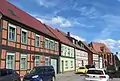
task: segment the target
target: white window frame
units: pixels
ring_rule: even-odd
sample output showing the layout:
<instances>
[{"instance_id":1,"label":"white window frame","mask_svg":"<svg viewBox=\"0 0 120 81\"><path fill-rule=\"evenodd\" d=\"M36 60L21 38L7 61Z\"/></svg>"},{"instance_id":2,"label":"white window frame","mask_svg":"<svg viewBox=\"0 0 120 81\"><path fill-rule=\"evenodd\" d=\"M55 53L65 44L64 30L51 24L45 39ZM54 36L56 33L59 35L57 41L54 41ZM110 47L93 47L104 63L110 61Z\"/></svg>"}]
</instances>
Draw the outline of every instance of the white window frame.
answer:
<instances>
[{"instance_id":1,"label":"white window frame","mask_svg":"<svg viewBox=\"0 0 120 81\"><path fill-rule=\"evenodd\" d=\"M20 61L20 70L27 70L27 55L25 54L21 54ZM21 68L21 58L26 58L25 68L23 68L25 69Z\"/></svg>"},{"instance_id":2,"label":"white window frame","mask_svg":"<svg viewBox=\"0 0 120 81\"><path fill-rule=\"evenodd\" d=\"M34 57L38 56L39 57L39 66L40 66L40 55L34 55L36 56ZM37 66L36 63L37 60L38 61L37 59L36 61L36 58L35 59L35 61L33 62L35 62L35 66Z\"/></svg>"},{"instance_id":3,"label":"white window frame","mask_svg":"<svg viewBox=\"0 0 120 81\"><path fill-rule=\"evenodd\" d=\"M72 69L73 67L73 61L70 61L71 67Z\"/></svg>"},{"instance_id":4,"label":"white window frame","mask_svg":"<svg viewBox=\"0 0 120 81\"><path fill-rule=\"evenodd\" d=\"M49 49L52 50L54 50L55 46L54 47L55 43L53 40L50 40L49 44L50 43ZM52 42L52 43L51 44L51 42Z\"/></svg>"},{"instance_id":5,"label":"white window frame","mask_svg":"<svg viewBox=\"0 0 120 81\"><path fill-rule=\"evenodd\" d=\"M22 29L21 32L21 42L22 44L27 44L28 43L27 39L28 41L28 31L24 29ZM26 43L23 42L22 39L22 32L26 32L27 36L26 37Z\"/></svg>"},{"instance_id":6,"label":"white window frame","mask_svg":"<svg viewBox=\"0 0 120 81\"><path fill-rule=\"evenodd\" d=\"M58 51L58 42L55 42L54 46L54 50L57 51Z\"/></svg>"},{"instance_id":7,"label":"white window frame","mask_svg":"<svg viewBox=\"0 0 120 81\"><path fill-rule=\"evenodd\" d=\"M35 45L36 47L40 47L40 35L36 34L35 37ZM39 45L37 45L37 42L36 37L39 37Z\"/></svg>"},{"instance_id":8,"label":"white window frame","mask_svg":"<svg viewBox=\"0 0 120 81\"><path fill-rule=\"evenodd\" d=\"M68 47L67 51L68 49L68 55L70 58L71 54L70 51L70 47Z\"/></svg>"},{"instance_id":9,"label":"white window frame","mask_svg":"<svg viewBox=\"0 0 120 81\"><path fill-rule=\"evenodd\" d=\"M6 68L11 69L15 69L15 53L9 53L8 51L6 58ZM8 55L14 56L13 61L13 68L9 68L7 64L8 59L7 58Z\"/></svg>"},{"instance_id":10,"label":"white window frame","mask_svg":"<svg viewBox=\"0 0 120 81\"><path fill-rule=\"evenodd\" d=\"M48 64L46 65L50 65L50 61L49 57L44 57L46 58L45 59L47 58L48 60ZM46 64L46 60L45 61L45 66Z\"/></svg>"},{"instance_id":11,"label":"white window frame","mask_svg":"<svg viewBox=\"0 0 120 81\"><path fill-rule=\"evenodd\" d=\"M65 69L68 69L68 60L66 60L65 63Z\"/></svg>"},{"instance_id":12,"label":"white window frame","mask_svg":"<svg viewBox=\"0 0 120 81\"><path fill-rule=\"evenodd\" d=\"M15 42L16 40L16 30L17 26L14 25L9 23L8 26L8 40L11 41ZM10 28L15 28L15 36L14 40L13 40L9 38L9 34Z\"/></svg>"},{"instance_id":13,"label":"white window frame","mask_svg":"<svg viewBox=\"0 0 120 81\"><path fill-rule=\"evenodd\" d=\"M47 38L45 38L45 42L44 45L45 49L49 49L49 39ZM47 43L46 41L47 39Z\"/></svg>"}]
</instances>

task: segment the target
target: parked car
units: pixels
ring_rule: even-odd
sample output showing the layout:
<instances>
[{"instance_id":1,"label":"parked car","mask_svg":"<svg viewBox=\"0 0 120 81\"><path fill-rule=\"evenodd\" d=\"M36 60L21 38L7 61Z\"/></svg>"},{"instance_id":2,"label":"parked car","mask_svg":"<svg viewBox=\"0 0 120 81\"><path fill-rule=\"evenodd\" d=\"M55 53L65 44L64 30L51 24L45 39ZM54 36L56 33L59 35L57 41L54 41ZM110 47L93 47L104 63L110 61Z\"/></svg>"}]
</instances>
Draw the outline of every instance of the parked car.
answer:
<instances>
[{"instance_id":1,"label":"parked car","mask_svg":"<svg viewBox=\"0 0 120 81\"><path fill-rule=\"evenodd\" d=\"M55 81L56 79L55 75L55 71L53 67L54 66L36 66L38 67L34 67L29 73L24 76L23 81Z\"/></svg>"},{"instance_id":2,"label":"parked car","mask_svg":"<svg viewBox=\"0 0 120 81\"><path fill-rule=\"evenodd\" d=\"M89 69L85 77L85 81L109 81L109 75L107 75L104 69L98 69L92 68L94 69Z\"/></svg>"},{"instance_id":3,"label":"parked car","mask_svg":"<svg viewBox=\"0 0 120 81\"><path fill-rule=\"evenodd\" d=\"M106 69L106 71L110 78L114 78L116 75L116 69L114 65L108 65Z\"/></svg>"},{"instance_id":4,"label":"parked car","mask_svg":"<svg viewBox=\"0 0 120 81\"><path fill-rule=\"evenodd\" d=\"M84 66L88 69L91 68L95 68L95 65L91 64L87 65Z\"/></svg>"},{"instance_id":5,"label":"parked car","mask_svg":"<svg viewBox=\"0 0 120 81\"><path fill-rule=\"evenodd\" d=\"M76 73L85 73L89 70L87 68L83 66L84 67L79 67L76 71Z\"/></svg>"},{"instance_id":6,"label":"parked car","mask_svg":"<svg viewBox=\"0 0 120 81\"><path fill-rule=\"evenodd\" d=\"M21 81L20 78L19 74L17 73L15 73L17 72L11 69L0 69L0 81Z\"/></svg>"}]
</instances>

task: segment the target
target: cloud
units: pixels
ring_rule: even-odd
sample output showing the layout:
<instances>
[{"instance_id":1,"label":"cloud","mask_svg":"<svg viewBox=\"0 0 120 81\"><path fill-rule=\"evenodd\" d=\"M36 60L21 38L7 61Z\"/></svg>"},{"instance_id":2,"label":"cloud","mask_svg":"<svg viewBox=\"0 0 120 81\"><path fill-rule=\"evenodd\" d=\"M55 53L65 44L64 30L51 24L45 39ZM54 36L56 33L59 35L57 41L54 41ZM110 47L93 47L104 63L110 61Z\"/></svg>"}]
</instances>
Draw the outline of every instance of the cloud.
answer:
<instances>
[{"instance_id":1,"label":"cloud","mask_svg":"<svg viewBox=\"0 0 120 81\"><path fill-rule=\"evenodd\" d=\"M60 2L57 0L35 0L38 5L46 7L46 8L53 7L58 6L56 5Z\"/></svg>"},{"instance_id":2,"label":"cloud","mask_svg":"<svg viewBox=\"0 0 120 81\"><path fill-rule=\"evenodd\" d=\"M85 41L86 41L86 39L76 35L71 34L71 38L72 37L78 40Z\"/></svg>"},{"instance_id":3,"label":"cloud","mask_svg":"<svg viewBox=\"0 0 120 81\"><path fill-rule=\"evenodd\" d=\"M89 25L81 23L77 21L73 21L74 25L79 25L80 27L87 28L94 28L96 26L92 25Z\"/></svg>"},{"instance_id":4,"label":"cloud","mask_svg":"<svg viewBox=\"0 0 120 81\"><path fill-rule=\"evenodd\" d=\"M77 24L79 27L86 28L93 28L96 26L92 25L88 25L83 23L81 23L74 19L73 20L69 19L69 20L63 17L59 16L53 17L54 18L48 17L38 17L36 16L38 15L34 15L32 16L36 17L36 19L40 20L42 23L45 23L49 25L56 25L60 27L73 27L71 26L75 27Z\"/></svg>"},{"instance_id":5,"label":"cloud","mask_svg":"<svg viewBox=\"0 0 120 81\"><path fill-rule=\"evenodd\" d=\"M72 25L72 23L68 20L65 18L58 16L53 18L52 17L52 22L53 22L60 25L60 27L71 27Z\"/></svg>"},{"instance_id":6,"label":"cloud","mask_svg":"<svg viewBox=\"0 0 120 81\"><path fill-rule=\"evenodd\" d=\"M90 19L95 19L100 17L101 16L100 11L96 9L96 8L92 6L88 6L84 5L84 6L73 8L80 13L80 15L84 16Z\"/></svg>"},{"instance_id":7,"label":"cloud","mask_svg":"<svg viewBox=\"0 0 120 81\"><path fill-rule=\"evenodd\" d=\"M72 23L67 19L63 17L57 16L49 19L39 18L37 17L36 19L40 20L43 24L44 23L51 25L57 25L61 27L71 27L72 25Z\"/></svg>"},{"instance_id":8,"label":"cloud","mask_svg":"<svg viewBox=\"0 0 120 81\"><path fill-rule=\"evenodd\" d=\"M120 30L120 21L119 23L120 19L120 16L110 15L105 15L101 17L104 23L105 28L101 31L98 39L102 39L110 37L114 32L120 32L119 28Z\"/></svg>"}]
</instances>

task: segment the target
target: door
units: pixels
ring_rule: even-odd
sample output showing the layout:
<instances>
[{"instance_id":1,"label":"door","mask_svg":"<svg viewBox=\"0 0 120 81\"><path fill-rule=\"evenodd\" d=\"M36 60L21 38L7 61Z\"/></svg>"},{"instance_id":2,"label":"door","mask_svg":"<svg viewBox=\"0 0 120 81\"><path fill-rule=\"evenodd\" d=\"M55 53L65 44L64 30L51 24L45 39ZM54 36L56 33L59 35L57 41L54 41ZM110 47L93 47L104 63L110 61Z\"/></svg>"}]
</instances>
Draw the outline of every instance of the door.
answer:
<instances>
[{"instance_id":1,"label":"door","mask_svg":"<svg viewBox=\"0 0 120 81\"><path fill-rule=\"evenodd\" d=\"M64 71L64 61L62 59L62 68L61 66L62 70L62 74Z\"/></svg>"},{"instance_id":2,"label":"door","mask_svg":"<svg viewBox=\"0 0 120 81\"><path fill-rule=\"evenodd\" d=\"M56 75L57 73L57 60L55 59L51 59L51 64L54 68L55 72Z\"/></svg>"}]
</instances>

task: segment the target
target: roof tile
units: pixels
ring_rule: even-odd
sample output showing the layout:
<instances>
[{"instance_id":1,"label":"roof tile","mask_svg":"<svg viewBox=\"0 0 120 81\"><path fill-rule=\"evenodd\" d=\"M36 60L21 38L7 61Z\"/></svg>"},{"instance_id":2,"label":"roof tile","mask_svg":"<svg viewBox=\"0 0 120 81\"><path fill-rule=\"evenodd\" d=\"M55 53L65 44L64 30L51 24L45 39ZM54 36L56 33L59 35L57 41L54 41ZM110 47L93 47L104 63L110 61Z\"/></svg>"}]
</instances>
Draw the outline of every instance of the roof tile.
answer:
<instances>
[{"instance_id":1,"label":"roof tile","mask_svg":"<svg viewBox=\"0 0 120 81\"><path fill-rule=\"evenodd\" d=\"M91 43L94 50L98 52L103 52L101 50L102 46L105 50L105 52L110 53L112 53L108 47L106 47L108 46L103 43L93 42Z\"/></svg>"},{"instance_id":2,"label":"roof tile","mask_svg":"<svg viewBox=\"0 0 120 81\"><path fill-rule=\"evenodd\" d=\"M61 42L74 47L74 46L70 40L66 37L63 35L62 34L58 29L54 29L51 27L47 25L46 24L47 29L48 27L49 29Z\"/></svg>"},{"instance_id":3,"label":"roof tile","mask_svg":"<svg viewBox=\"0 0 120 81\"><path fill-rule=\"evenodd\" d=\"M20 9L15 6L7 1L8 0L0 0L0 4L1 2L0 7L0 12L4 15L10 18L23 24L35 29L45 34L55 38L55 37L42 23L38 20L27 13Z\"/></svg>"}]
</instances>

